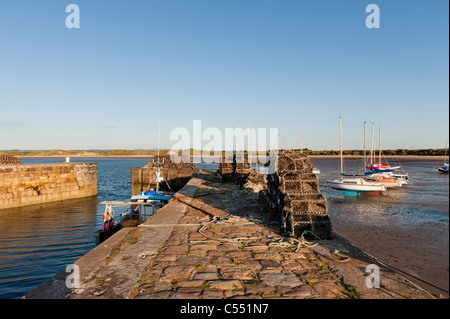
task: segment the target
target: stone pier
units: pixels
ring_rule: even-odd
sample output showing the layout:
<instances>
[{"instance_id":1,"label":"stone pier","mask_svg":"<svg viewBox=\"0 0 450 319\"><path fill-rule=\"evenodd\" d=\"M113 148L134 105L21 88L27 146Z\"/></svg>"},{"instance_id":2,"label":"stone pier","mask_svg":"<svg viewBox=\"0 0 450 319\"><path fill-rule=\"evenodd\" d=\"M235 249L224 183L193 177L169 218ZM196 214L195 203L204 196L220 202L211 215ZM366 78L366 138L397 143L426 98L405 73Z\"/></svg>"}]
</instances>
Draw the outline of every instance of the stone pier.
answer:
<instances>
[{"instance_id":1,"label":"stone pier","mask_svg":"<svg viewBox=\"0 0 450 319\"><path fill-rule=\"evenodd\" d=\"M0 164L0 209L4 209L9 208L57 201L62 200L86 197L97 195L97 163L78 163L47 163L25 164Z\"/></svg>"},{"instance_id":2,"label":"stone pier","mask_svg":"<svg viewBox=\"0 0 450 319\"><path fill-rule=\"evenodd\" d=\"M366 285L366 265L378 263L335 233L331 240L314 242L282 237L279 221L273 218L273 214L265 205L258 203L256 195L249 189L240 189L238 185L223 182L211 172L204 171L198 176L194 177L177 193L176 197L138 228L125 228L74 263L80 268L80 286L69 290L65 283L68 274L63 270L55 276L27 294L24 298L122 299L126 298L147 299L217 299L229 298L256 299L278 298L289 299L412 298L434 298L431 294L411 283L393 271L380 265L381 287L369 289Z\"/></svg>"}]
</instances>

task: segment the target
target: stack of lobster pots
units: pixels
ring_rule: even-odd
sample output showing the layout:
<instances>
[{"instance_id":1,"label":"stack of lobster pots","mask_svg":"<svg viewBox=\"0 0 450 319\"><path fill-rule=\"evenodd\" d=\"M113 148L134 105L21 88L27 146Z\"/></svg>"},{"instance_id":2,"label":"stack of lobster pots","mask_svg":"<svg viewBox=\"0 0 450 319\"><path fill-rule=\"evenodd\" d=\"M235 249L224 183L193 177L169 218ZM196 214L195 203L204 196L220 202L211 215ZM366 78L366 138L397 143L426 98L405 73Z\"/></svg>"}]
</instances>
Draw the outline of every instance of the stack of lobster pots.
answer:
<instances>
[{"instance_id":1,"label":"stack of lobster pots","mask_svg":"<svg viewBox=\"0 0 450 319\"><path fill-rule=\"evenodd\" d=\"M234 180L234 170L235 154L233 153L223 153L219 165L219 172L223 183L224 182L233 182Z\"/></svg>"},{"instance_id":2,"label":"stack of lobster pots","mask_svg":"<svg viewBox=\"0 0 450 319\"><path fill-rule=\"evenodd\" d=\"M234 157L235 159L233 163L234 177L234 183L242 186L246 181L248 177L253 170L252 171L251 165L248 160L248 155L242 152L240 153L236 153Z\"/></svg>"},{"instance_id":3,"label":"stack of lobster pots","mask_svg":"<svg viewBox=\"0 0 450 319\"><path fill-rule=\"evenodd\" d=\"M312 171L312 164L310 158L302 154L279 154L275 166L275 173L267 174L267 192L261 195L262 199L272 210L279 218L281 222L282 232L289 236L297 238L304 236L304 238L310 238L318 236L322 239L331 239L331 221L328 212L327 202L325 196L320 192L318 178Z\"/></svg>"},{"instance_id":4,"label":"stack of lobster pots","mask_svg":"<svg viewBox=\"0 0 450 319\"><path fill-rule=\"evenodd\" d=\"M240 185L244 183L248 177L252 172L251 165L248 160L248 155L241 152L242 153L227 153L223 154L221 160L219 164L219 171L223 182L233 182Z\"/></svg>"},{"instance_id":5,"label":"stack of lobster pots","mask_svg":"<svg viewBox=\"0 0 450 319\"><path fill-rule=\"evenodd\" d=\"M169 154L166 154L158 156L154 156L151 161L146 163L145 167L155 168L159 167L163 169L178 170L198 170L198 165L192 162L190 156L184 155L179 157L178 163L173 162Z\"/></svg>"},{"instance_id":6,"label":"stack of lobster pots","mask_svg":"<svg viewBox=\"0 0 450 319\"><path fill-rule=\"evenodd\" d=\"M0 164L21 164L22 162L20 158L18 157L7 154L0 154Z\"/></svg>"}]
</instances>

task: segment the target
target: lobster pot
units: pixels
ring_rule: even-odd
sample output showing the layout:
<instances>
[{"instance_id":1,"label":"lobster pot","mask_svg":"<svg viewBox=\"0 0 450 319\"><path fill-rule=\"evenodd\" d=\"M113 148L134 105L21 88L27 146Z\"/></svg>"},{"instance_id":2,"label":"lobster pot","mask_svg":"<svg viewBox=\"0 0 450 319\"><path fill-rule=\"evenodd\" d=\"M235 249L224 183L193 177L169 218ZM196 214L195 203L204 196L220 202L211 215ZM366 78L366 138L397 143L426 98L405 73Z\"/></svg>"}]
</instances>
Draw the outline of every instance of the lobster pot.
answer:
<instances>
[{"instance_id":1,"label":"lobster pot","mask_svg":"<svg viewBox=\"0 0 450 319\"><path fill-rule=\"evenodd\" d=\"M268 206L268 198L267 189L263 190L260 190L258 196L258 202L267 206Z\"/></svg>"},{"instance_id":2,"label":"lobster pot","mask_svg":"<svg viewBox=\"0 0 450 319\"><path fill-rule=\"evenodd\" d=\"M316 175L314 174L290 173L280 177L281 181L279 188L281 192L289 194L290 193L312 193L319 192L319 182Z\"/></svg>"},{"instance_id":3,"label":"lobster pot","mask_svg":"<svg viewBox=\"0 0 450 319\"><path fill-rule=\"evenodd\" d=\"M234 182L241 185L245 184L247 180L251 173L252 169L248 168L244 169L245 168L236 168L234 174Z\"/></svg>"},{"instance_id":4,"label":"lobster pot","mask_svg":"<svg viewBox=\"0 0 450 319\"><path fill-rule=\"evenodd\" d=\"M219 166L223 165L225 168L228 165L232 166L232 165L235 160L235 155L232 153L226 152L228 153L222 154Z\"/></svg>"},{"instance_id":5,"label":"lobster pot","mask_svg":"<svg viewBox=\"0 0 450 319\"><path fill-rule=\"evenodd\" d=\"M251 167L247 160L247 156L243 156L243 154L239 154L241 155L240 157L238 153L235 157L235 161L233 163L234 176L234 180L235 184L241 184L245 183L245 177L249 175L251 171Z\"/></svg>"},{"instance_id":6,"label":"lobster pot","mask_svg":"<svg viewBox=\"0 0 450 319\"><path fill-rule=\"evenodd\" d=\"M288 214L287 221L287 226L286 231L293 237L298 238L302 236L306 239L312 240L317 239L316 236L323 240L331 239L332 226L329 216L298 215ZM315 233L312 235L310 232Z\"/></svg>"},{"instance_id":7,"label":"lobster pot","mask_svg":"<svg viewBox=\"0 0 450 319\"><path fill-rule=\"evenodd\" d=\"M242 152L238 152L234 154L234 163L238 164L242 164L250 166L249 163L248 158L248 154Z\"/></svg>"},{"instance_id":8,"label":"lobster pot","mask_svg":"<svg viewBox=\"0 0 450 319\"><path fill-rule=\"evenodd\" d=\"M219 171L222 177L222 182L233 182L241 185L245 182L247 177L251 172L251 166L249 162L246 154L240 153L227 153L222 155L221 160L219 164Z\"/></svg>"},{"instance_id":9,"label":"lobster pot","mask_svg":"<svg viewBox=\"0 0 450 319\"><path fill-rule=\"evenodd\" d=\"M300 154L279 154L276 164L278 169L276 173L267 175L267 192L261 196L265 201L267 205L279 218L281 222L282 232L287 233L287 235L298 238L303 236L309 239L317 239L316 235L322 239L327 239L331 238L331 225L326 198L320 191L317 175L312 173L312 164L308 156Z\"/></svg>"},{"instance_id":10,"label":"lobster pot","mask_svg":"<svg viewBox=\"0 0 450 319\"><path fill-rule=\"evenodd\" d=\"M219 165L219 171L221 176L222 182L233 182L234 180L234 167L233 169L234 155L232 154L227 153L222 155Z\"/></svg>"},{"instance_id":11,"label":"lobster pot","mask_svg":"<svg viewBox=\"0 0 450 319\"><path fill-rule=\"evenodd\" d=\"M280 154L278 156L278 162L277 164L278 172L296 171L299 172L299 171L312 172L313 166L311 161L309 157L305 155L301 154L294 154L290 155Z\"/></svg>"},{"instance_id":12,"label":"lobster pot","mask_svg":"<svg viewBox=\"0 0 450 319\"><path fill-rule=\"evenodd\" d=\"M234 180L234 172L233 168L223 168L220 170L220 174L221 176L222 182L233 182Z\"/></svg>"},{"instance_id":13,"label":"lobster pot","mask_svg":"<svg viewBox=\"0 0 450 319\"><path fill-rule=\"evenodd\" d=\"M191 161L191 157L186 155L180 155L176 154L168 155L170 154L165 154L153 158L152 161L146 163L145 167L152 168L156 168L158 167L162 169L179 170L198 170L198 166ZM175 162L171 160L173 156Z\"/></svg>"},{"instance_id":14,"label":"lobster pot","mask_svg":"<svg viewBox=\"0 0 450 319\"><path fill-rule=\"evenodd\" d=\"M287 197L289 198L285 198L284 201L283 209L288 211L295 215L319 215L323 216L328 215L328 210L327 203L325 198L321 199L299 199L301 200L294 199L290 196ZM317 197L324 196L321 194L317 195L312 195L313 198L317 196Z\"/></svg>"}]
</instances>

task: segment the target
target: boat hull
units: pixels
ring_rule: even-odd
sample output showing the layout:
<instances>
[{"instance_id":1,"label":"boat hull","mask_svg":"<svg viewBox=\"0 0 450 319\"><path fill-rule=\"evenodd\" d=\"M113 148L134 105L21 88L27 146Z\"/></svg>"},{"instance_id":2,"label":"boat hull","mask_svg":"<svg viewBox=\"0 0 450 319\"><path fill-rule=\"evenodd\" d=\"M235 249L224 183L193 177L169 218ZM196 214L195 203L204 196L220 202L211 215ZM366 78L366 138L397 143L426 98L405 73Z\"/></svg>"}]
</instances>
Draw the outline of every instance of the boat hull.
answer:
<instances>
[{"instance_id":1,"label":"boat hull","mask_svg":"<svg viewBox=\"0 0 450 319\"><path fill-rule=\"evenodd\" d=\"M115 225L114 226L107 230L101 230L95 231L94 236L96 241L96 245L98 245L106 240L114 234L118 232L122 227L122 223L121 225L120 223Z\"/></svg>"},{"instance_id":2,"label":"boat hull","mask_svg":"<svg viewBox=\"0 0 450 319\"><path fill-rule=\"evenodd\" d=\"M163 201L167 201L173 198L174 194L169 192L158 192L158 194L154 193L147 194L143 193L141 193L132 197L131 198L132 201L136 200L137 201L149 201L154 200Z\"/></svg>"},{"instance_id":3,"label":"boat hull","mask_svg":"<svg viewBox=\"0 0 450 319\"><path fill-rule=\"evenodd\" d=\"M332 188L338 190L351 191L360 193L361 192L368 192L385 191L385 187L383 185L379 184L365 184L347 183L340 181L327 181L327 185Z\"/></svg>"},{"instance_id":4,"label":"boat hull","mask_svg":"<svg viewBox=\"0 0 450 319\"><path fill-rule=\"evenodd\" d=\"M442 167L438 168L438 171L442 174L448 174L449 172L449 167L447 166Z\"/></svg>"}]
</instances>

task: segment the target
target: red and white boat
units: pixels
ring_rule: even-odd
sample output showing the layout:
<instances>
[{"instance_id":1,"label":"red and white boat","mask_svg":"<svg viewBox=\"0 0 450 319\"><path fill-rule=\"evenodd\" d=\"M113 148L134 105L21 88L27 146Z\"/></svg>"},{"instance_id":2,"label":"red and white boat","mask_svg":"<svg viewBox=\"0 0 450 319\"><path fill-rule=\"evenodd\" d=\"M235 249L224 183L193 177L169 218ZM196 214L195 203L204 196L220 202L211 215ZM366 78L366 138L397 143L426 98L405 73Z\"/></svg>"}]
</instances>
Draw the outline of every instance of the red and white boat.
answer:
<instances>
[{"instance_id":1,"label":"red and white boat","mask_svg":"<svg viewBox=\"0 0 450 319\"><path fill-rule=\"evenodd\" d=\"M369 165L366 166L367 169L374 171L392 171L400 168L400 166L391 166L386 162L374 162L373 164Z\"/></svg>"}]
</instances>

